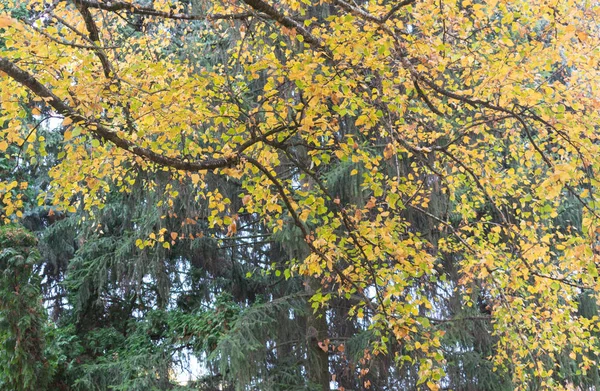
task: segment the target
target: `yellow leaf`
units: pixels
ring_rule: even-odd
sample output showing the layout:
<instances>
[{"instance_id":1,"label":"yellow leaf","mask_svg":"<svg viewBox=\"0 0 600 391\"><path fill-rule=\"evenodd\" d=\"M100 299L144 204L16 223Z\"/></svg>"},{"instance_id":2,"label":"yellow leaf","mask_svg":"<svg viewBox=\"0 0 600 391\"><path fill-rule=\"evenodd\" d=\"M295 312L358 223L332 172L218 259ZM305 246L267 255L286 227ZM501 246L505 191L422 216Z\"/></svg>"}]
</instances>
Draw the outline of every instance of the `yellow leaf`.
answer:
<instances>
[{"instance_id":1,"label":"yellow leaf","mask_svg":"<svg viewBox=\"0 0 600 391\"><path fill-rule=\"evenodd\" d=\"M435 391L439 390L439 386L436 384L430 381L426 383L428 384L427 385L430 390Z\"/></svg>"},{"instance_id":2,"label":"yellow leaf","mask_svg":"<svg viewBox=\"0 0 600 391\"><path fill-rule=\"evenodd\" d=\"M391 144L387 144L387 145L385 148L383 153L384 155L385 160L386 160L390 159L393 155L394 151L393 145Z\"/></svg>"}]
</instances>

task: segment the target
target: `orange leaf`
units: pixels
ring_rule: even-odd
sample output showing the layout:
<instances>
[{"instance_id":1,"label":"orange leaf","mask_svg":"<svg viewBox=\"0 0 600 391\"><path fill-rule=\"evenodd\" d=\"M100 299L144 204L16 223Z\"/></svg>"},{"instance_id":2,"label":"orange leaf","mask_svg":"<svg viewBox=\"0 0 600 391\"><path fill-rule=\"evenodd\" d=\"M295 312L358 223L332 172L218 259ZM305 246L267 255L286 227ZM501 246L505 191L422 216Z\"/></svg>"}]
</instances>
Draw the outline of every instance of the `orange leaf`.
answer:
<instances>
[{"instance_id":1,"label":"orange leaf","mask_svg":"<svg viewBox=\"0 0 600 391\"><path fill-rule=\"evenodd\" d=\"M0 15L0 28L8 27L14 24L15 22L16 21L7 15Z\"/></svg>"},{"instance_id":2,"label":"orange leaf","mask_svg":"<svg viewBox=\"0 0 600 391\"><path fill-rule=\"evenodd\" d=\"M319 341L318 344L319 347L325 352L329 351L328 350L328 345L326 341L322 342L323 341Z\"/></svg>"}]
</instances>

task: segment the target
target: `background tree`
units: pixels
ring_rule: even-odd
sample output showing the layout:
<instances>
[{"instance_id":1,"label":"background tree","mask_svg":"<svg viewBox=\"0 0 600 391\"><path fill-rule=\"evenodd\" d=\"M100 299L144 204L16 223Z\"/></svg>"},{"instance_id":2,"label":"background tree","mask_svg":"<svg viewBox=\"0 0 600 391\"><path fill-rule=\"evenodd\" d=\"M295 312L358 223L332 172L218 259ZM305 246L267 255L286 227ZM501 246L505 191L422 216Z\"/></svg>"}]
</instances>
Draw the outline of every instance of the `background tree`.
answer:
<instances>
[{"instance_id":1,"label":"background tree","mask_svg":"<svg viewBox=\"0 0 600 391\"><path fill-rule=\"evenodd\" d=\"M3 389L24 390L33 390L44 389L48 384L51 371L44 351L45 341L44 331L45 315L41 305L41 300L39 288L39 277L33 272L39 255L36 250L36 237L22 228L10 226L4 226L0 231L0 266L2 273L0 288L0 312L2 316L0 320L0 338L3 347L0 357L2 368L0 380L0 385Z\"/></svg>"}]
</instances>

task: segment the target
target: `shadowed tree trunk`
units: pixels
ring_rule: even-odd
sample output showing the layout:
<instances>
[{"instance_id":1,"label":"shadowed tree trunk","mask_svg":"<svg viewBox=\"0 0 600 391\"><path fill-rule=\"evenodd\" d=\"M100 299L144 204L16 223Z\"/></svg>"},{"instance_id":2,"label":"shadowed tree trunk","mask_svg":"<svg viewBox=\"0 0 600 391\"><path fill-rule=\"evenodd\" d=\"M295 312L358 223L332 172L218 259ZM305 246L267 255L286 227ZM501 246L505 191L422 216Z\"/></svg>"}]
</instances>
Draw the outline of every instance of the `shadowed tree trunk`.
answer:
<instances>
[{"instance_id":1,"label":"shadowed tree trunk","mask_svg":"<svg viewBox=\"0 0 600 391\"><path fill-rule=\"evenodd\" d=\"M308 347L308 363L307 368L309 381L314 385L318 385L320 390L330 390L329 380L329 356L327 346L324 341L328 338L328 332L326 314L324 309L320 308L315 312L310 306L310 302L308 302L308 307L306 321L306 331ZM312 278L305 278L305 284L307 293L313 295L319 286L318 281Z\"/></svg>"}]
</instances>

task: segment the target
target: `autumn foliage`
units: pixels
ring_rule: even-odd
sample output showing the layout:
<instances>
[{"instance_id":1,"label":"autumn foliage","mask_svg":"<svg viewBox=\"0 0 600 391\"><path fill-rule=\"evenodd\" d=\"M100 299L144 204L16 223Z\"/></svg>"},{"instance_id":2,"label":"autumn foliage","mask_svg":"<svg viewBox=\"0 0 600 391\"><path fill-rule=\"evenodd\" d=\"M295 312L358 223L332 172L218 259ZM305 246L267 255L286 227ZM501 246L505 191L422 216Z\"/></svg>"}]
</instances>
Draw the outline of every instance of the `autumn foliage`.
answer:
<instances>
[{"instance_id":1,"label":"autumn foliage","mask_svg":"<svg viewBox=\"0 0 600 391\"><path fill-rule=\"evenodd\" d=\"M39 205L52 205L68 213L84 211L90 219L104 207L109 191L131 192L138 171L151 172L142 186L155 187L153 176L194 184L194 202L204 207L204 216L190 216L179 232L157 227L152 234L137 238L138 248L165 247L204 235L194 222L202 217L226 239L238 235L239 215L259 216L273 235L292 226L308 252L291 262L283 277L302 276L313 283L312 307L324 310L337 296L353 303L348 315L360 319L367 313L376 339L369 354L386 354L394 343L396 366L406 361L418 366L420 383L433 390L443 387L446 368L440 325L457 320L439 308L453 291L468 308L486 302L481 316L490 317L497 343L489 360L497 371L508 372L517 388L525 389L533 382L542 388L561 389L569 385L554 374L560 369L559 356L572 356L583 373L597 365L593 358L600 350L598 317L583 317L578 310L579 296L600 294L598 233L600 225L596 171L600 170L599 115L599 6L593 2L563 1L380 0L365 2L329 0L152 1L67 0L14 2L3 0L0 24L0 152L25 166L45 160L45 140L30 120L54 123L61 138L59 158L51 171L52 182L37 197ZM0 210L6 223L21 218L28 183L15 177L0 182ZM216 177L239 184L244 191L234 201L210 183ZM168 211L181 197L176 188L166 186L159 204ZM205 37L224 37L222 47L207 48Z\"/></svg>"}]
</instances>

